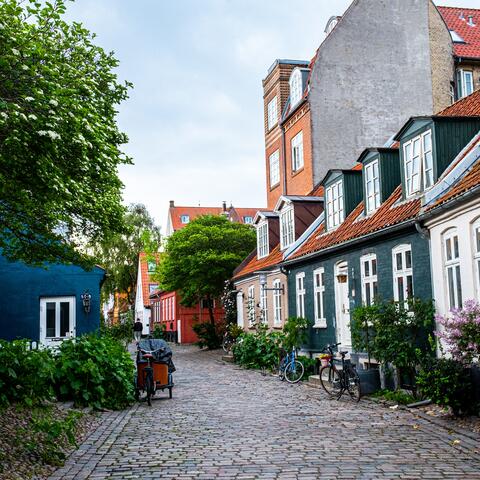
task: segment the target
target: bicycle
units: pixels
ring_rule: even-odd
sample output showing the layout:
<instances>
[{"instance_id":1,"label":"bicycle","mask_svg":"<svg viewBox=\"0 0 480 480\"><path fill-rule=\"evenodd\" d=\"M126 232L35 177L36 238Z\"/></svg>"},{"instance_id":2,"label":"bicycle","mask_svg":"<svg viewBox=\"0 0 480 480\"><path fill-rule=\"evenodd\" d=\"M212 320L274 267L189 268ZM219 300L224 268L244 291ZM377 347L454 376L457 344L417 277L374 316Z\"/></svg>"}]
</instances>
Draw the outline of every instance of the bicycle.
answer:
<instances>
[{"instance_id":1,"label":"bicycle","mask_svg":"<svg viewBox=\"0 0 480 480\"><path fill-rule=\"evenodd\" d=\"M223 349L225 353L229 353L235 341L228 330L226 330L223 336L222 343L222 349Z\"/></svg>"},{"instance_id":2,"label":"bicycle","mask_svg":"<svg viewBox=\"0 0 480 480\"><path fill-rule=\"evenodd\" d=\"M345 358L347 351L340 351L341 361L341 369L337 369L334 363L334 354L333 349L341 344L339 343L332 345L327 345L323 351L328 351L329 355L327 359L329 363L321 368L319 374L321 385L328 395L335 396L339 400L345 392L348 392L351 398L357 402L361 399L361 386L360 379L355 367L350 360Z\"/></svg>"},{"instance_id":3,"label":"bicycle","mask_svg":"<svg viewBox=\"0 0 480 480\"><path fill-rule=\"evenodd\" d=\"M286 380L290 383L295 383L299 382L302 378L304 374L304 367L303 363L296 358L296 350L294 347L290 353L286 352L285 353L279 364L278 371L278 375L281 380Z\"/></svg>"}]
</instances>

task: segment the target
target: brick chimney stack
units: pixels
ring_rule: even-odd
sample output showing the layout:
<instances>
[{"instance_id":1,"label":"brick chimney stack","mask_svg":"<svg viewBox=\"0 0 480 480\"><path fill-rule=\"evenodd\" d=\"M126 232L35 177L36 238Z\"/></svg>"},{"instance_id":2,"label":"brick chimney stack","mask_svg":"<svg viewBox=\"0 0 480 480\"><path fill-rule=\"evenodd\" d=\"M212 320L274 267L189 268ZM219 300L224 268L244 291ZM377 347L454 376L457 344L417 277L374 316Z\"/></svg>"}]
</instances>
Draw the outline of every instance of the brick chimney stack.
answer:
<instances>
[{"instance_id":1,"label":"brick chimney stack","mask_svg":"<svg viewBox=\"0 0 480 480\"><path fill-rule=\"evenodd\" d=\"M172 208L176 205L174 205L174 200L170 200L169 202L170 206L170 208Z\"/></svg>"}]
</instances>

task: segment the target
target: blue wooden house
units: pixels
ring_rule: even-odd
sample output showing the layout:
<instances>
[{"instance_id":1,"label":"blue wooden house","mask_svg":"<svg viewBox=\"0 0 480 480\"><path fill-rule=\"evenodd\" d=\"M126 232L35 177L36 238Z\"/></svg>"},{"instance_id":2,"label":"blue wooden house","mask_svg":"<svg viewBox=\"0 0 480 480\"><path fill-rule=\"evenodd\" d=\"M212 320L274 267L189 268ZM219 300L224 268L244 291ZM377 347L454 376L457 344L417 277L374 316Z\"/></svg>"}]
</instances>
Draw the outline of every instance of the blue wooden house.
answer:
<instances>
[{"instance_id":1,"label":"blue wooden house","mask_svg":"<svg viewBox=\"0 0 480 480\"><path fill-rule=\"evenodd\" d=\"M48 265L44 268L28 266L20 262L10 262L0 255L0 338L11 340L18 338L25 338L51 346L56 345L64 339L97 330L100 324L100 289L105 277L105 271L98 266L89 271L74 265Z\"/></svg>"}]
</instances>

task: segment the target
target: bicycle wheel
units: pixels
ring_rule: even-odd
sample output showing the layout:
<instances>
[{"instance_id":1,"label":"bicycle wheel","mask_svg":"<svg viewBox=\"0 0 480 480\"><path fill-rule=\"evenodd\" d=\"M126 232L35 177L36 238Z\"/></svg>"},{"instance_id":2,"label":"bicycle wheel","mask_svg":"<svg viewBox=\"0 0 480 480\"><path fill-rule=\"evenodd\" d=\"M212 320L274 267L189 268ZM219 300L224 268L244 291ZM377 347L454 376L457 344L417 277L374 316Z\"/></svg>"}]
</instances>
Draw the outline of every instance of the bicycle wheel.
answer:
<instances>
[{"instance_id":1,"label":"bicycle wheel","mask_svg":"<svg viewBox=\"0 0 480 480\"><path fill-rule=\"evenodd\" d=\"M361 396L361 385L359 376L355 369L349 368L347 372L346 381L347 379L347 388L348 392L352 399L358 402Z\"/></svg>"},{"instance_id":2,"label":"bicycle wheel","mask_svg":"<svg viewBox=\"0 0 480 480\"><path fill-rule=\"evenodd\" d=\"M153 375L153 371L151 372L147 372L147 374L145 380L146 398L148 406L151 406L151 398L154 393Z\"/></svg>"},{"instance_id":3,"label":"bicycle wheel","mask_svg":"<svg viewBox=\"0 0 480 480\"><path fill-rule=\"evenodd\" d=\"M300 381L303 376L304 372L304 367L302 363L298 360L290 361L285 368L284 373L285 379L290 383L296 383Z\"/></svg>"},{"instance_id":4,"label":"bicycle wheel","mask_svg":"<svg viewBox=\"0 0 480 480\"><path fill-rule=\"evenodd\" d=\"M331 396L335 395L339 393L340 379L340 375L336 368L332 366L328 365L321 368L319 376L321 384L326 393Z\"/></svg>"}]
</instances>

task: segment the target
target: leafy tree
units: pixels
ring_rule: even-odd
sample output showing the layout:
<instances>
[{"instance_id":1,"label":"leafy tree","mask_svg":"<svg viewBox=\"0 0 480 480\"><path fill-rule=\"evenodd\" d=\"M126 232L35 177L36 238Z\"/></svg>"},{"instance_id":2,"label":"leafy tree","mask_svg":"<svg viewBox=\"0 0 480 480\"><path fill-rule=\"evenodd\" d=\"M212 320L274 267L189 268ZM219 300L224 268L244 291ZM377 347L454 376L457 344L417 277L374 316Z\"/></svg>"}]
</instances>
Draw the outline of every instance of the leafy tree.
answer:
<instances>
[{"instance_id":1,"label":"leafy tree","mask_svg":"<svg viewBox=\"0 0 480 480\"><path fill-rule=\"evenodd\" d=\"M68 24L62 18L66 9L64 0L44 2L33 0L1 0L0 5L0 223L0 249L8 258L34 264L50 261L74 262L81 264L91 263L81 247L89 240L102 238L106 233L123 229L124 208L121 204L122 184L117 174L118 165L131 162L118 148L127 141L127 136L119 131L116 121L117 105L126 98L130 83L119 83L113 70L119 65L114 56L94 44L94 36L79 23Z\"/></svg>"},{"instance_id":2,"label":"leafy tree","mask_svg":"<svg viewBox=\"0 0 480 480\"><path fill-rule=\"evenodd\" d=\"M231 277L234 270L254 248L256 240L255 232L250 226L231 222L223 216L216 216L206 215L196 219L182 229L175 232L168 240L166 244L165 257L159 265L157 276L162 289L173 291L179 291L184 305L193 307L202 297L207 299L209 307L210 323L215 323L213 308L213 299L221 296L225 285L225 281Z\"/></svg>"},{"instance_id":3,"label":"leafy tree","mask_svg":"<svg viewBox=\"0 0 480 480\"><path fill-rule=\"evenodd\" d=\"M142 251L158 252L161 242L160 227L156 226L154 220L150 215L145 206L141 204L132 204L128 208L125 218L126 227L124 232L114 234L104 239L94 247L95 256L97 260L109 273L103 286L103 295L110 295L115 292L126 293L129 305L133 304L135 300L135 285L137 280L138 264L138 256Z\"/></svg>"}]
</instances>

